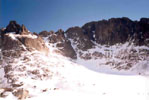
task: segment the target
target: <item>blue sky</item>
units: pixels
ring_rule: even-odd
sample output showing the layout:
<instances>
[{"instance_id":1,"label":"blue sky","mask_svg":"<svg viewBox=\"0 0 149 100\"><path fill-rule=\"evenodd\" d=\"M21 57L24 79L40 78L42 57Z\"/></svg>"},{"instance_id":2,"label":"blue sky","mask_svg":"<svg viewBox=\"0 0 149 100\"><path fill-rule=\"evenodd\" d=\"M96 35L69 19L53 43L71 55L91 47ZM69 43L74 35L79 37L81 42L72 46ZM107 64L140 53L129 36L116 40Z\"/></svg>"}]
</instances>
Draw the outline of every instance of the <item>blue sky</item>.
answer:
<instances>
[{"instance_id":1,"label":"blue sky","mask_svg":"<svg viewBox=\"0 0 149 100\"><path fill-rule=\"evenodd\" d=\"M65 30L70 27L75 26L81 26L86 23L92 21L97 21L103 19L108 19L112 17L128 17L133 20L138 20L142 17L149 17L149 0L0 0L0 28L2 27L6 27L8 24L10 20L15 20L20 24L24 24L30 31L35 32L39 32L43 30L47 30L48 31L52 30L56 31L61 28Z\"/></svg>"}]
</instances>

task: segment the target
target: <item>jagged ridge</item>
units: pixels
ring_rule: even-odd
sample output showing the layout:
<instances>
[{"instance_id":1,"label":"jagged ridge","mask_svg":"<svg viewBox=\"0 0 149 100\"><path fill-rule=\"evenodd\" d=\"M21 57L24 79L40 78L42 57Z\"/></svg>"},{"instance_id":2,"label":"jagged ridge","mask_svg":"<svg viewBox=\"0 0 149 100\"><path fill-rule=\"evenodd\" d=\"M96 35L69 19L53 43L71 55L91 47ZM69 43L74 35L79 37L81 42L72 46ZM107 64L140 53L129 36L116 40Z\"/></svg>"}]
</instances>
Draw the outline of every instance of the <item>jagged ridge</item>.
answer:
<instances>
[{"instance_id":1,"label":"jagged ridge","mask_svg":"<svg viewBox=\"0 0 149 100\"><path fill-rule=\"evenodd\" d=\"M72 58L69 63L69 65L78 66L75 63L81 64L85 66L91 66L95 67L95 63L97 64L97 68L100 67L109 67L109 65L111 69L121 70L125 70L129 71L134 69L138 67L137 74L141 74L148 75L149 56L148 39L149 39L148 35L149 19L143 18L139 21L132 21L127 18L111 18L113 19L99 21L97 22L92 22L85 24L82 28L78 27L74 27L70 28L65 32L61 29L56 32L50 31L51 32L44 31L37 34L33 34L27 30L27 28L23 25L21 26L14 21L11 21L9 25L5 29L1 29L1 57L0 64L2 65L0 68L4 68L5 76L7 80L8 87L11 88L14 95L20 91L28 93L30 91L24 90L29 84L30 88L37 88L39 85L35 85L21 80L21 77L29 80L38 82L38 80L42 81L46 81L54 75L59 73L53 73L51 66L55 67L59 66L59 68L63 68L67 61L61 59L67 59L59 56L47 55L54 53L60 54L64 56ZM51 89L51 87L44 87L38 90L41 91L47 91L47 89ZM41 52L45 53L48 57L42 55ZM33 66L33 70L29 69ZM52 60L53 59L57 59L56 61Z\"/></svg>"}]
</instances>

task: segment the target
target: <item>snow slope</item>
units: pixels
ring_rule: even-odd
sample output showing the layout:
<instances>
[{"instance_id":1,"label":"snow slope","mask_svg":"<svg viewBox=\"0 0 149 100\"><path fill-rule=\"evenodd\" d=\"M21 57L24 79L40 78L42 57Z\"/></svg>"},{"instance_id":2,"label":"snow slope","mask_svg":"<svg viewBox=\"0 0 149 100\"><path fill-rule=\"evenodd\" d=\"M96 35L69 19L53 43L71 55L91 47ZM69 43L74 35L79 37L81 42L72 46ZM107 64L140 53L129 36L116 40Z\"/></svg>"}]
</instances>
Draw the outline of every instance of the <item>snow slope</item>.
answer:
<instances>
[{"instance_id":1,"label":"snow slope","mask_svg":"<svg viewBox=\"0 0 149 100\"><path fill-rule=\"evenodd\" d=\"M21 57L19 58L8 59L9 61L2 60L2 64L0 68L0 88L6 88L11 86L8 82L7 84L8 79L4 78L4 68L8 63L6 62L11 62L13 70L7 74L12 75L13 79L16 79L16 83L20 83L24 84L18 88L26 88L29 92L29 96L26 100L42 100L40 99L47 100L84 100L82 99L89 100L149 100L149 81L148 70L148 59L143 60L135 65L132 69L126 70L118 70L111 66L105 64L109 58L107 59L103 58L99 60L95 59L87 60L83 59L82 60L80 56L77 60L74 60L67 58L55 53L54 50L57 49L50 46L47 41L47 46L49 47L50 51L48 56L46 56L40 52L35 51L33 52L26 52L22 53ZM10 92L6 92L7 97L3 98L0 98L0 100L17 100L17 98L13 96ZM92 49L86 52L91 52L96 50L100 51L104 53L105 48L110 49L103 46L98 48ZM141 74L143 75L138 75L138 71L142 71ZM116 55L121 49L115 49L120 50L114 53ZM140 47L135 47L138 48Z\"/></svg>"},{"instance_id":2,"label":"snow slope","mask_svg":"<svg viewBox=\"0 0 149 100\"><path fill-rule=\"evenodd\" d=\"M83 53L82 54L81 56L89 56L92 58L90 59L83 59L78 55L77 63L87 67L87 68L97 72L110 74L127 75L136 75L140 74L149 76L149 48L145 46L135 46L134 44L130 44L127 42L124 44L119 44L108 47L107 47L104 45L95 44L97 45L95 47L84 52L85 51L78 51ZM100 54L103 57L99 57L93 54L95 53L95 52Z\"/></svg>"},{"instance_id":3,"label":"snow slope","mask_svg":"<svg viewBox=\"0 0 149 100\"><path fill-rule=\"evenodd\" d=\"M26 70L24 76L20 77L20 79L18 79L26 84L22 87L24 87L29 90L30 94L30 98L26 99L29 100L40 100L42 99L47 100L51 99L52 100L74 100L78 99L79 100L84 99L91 100L89 99L97 100L101 99L102 100L147 100L149 99L149 85L148 87L149 80L148 76L130 75L118 75L106 74L111 71L107 71L107 73L100 73L96 71L90 70L87 66L83 66L71 61L67 58L54 54L49 54L49 56L44 56L43 54L37 53L30 57L30 62L24 63L22 62L21 57L18 62L17 60L14 66L18 66L24 64L26 64ZM32 66L37 67L32 64L36 64L41 64L39 68L40 71L43 71L40 69L44 68L48 68L50 71L51 76L47 77L43 77L42 79L43 80L39 79L38 75L29 74L26 73L33 69ZM15 96L14 98L11 94L4 99L6 100L16 100ZM18 72L18 70L14 71L15 77L23 72ZM32 54L25 54L26 58L27 57ZM40 72L40 75L42 75L42 72ZM5 98L1 98L0 100L2 100ZM45 92L42 91L45 90ZM31 78L36 78L34 79Z\"/></svg>"}]
</instances>

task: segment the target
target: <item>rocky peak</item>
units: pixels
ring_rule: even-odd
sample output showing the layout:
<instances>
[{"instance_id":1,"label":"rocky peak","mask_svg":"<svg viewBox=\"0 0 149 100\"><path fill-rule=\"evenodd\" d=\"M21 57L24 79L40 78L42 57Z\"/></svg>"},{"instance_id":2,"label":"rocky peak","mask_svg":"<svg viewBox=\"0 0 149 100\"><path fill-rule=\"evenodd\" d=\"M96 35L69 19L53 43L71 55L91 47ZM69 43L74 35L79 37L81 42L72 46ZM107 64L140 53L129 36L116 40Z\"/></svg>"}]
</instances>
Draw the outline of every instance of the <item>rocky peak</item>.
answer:
<instances>
[{"instance_id":1,"label":"rocky peak","mask_svg":"<svg viewBox=\"0 0 149 100\"><path fill-rule=\"evenodd\" d=\"M112 23L127 24L130 24L128 23L132 22L129 18L125 17L121 17L123 18L112 18L108 20L106 20L107 22Z\"/></svg>"},{"instance_id":2,"label":"rocky peak","mask_svg":"<svg viewBox=\"0 0 149 100\"><path fill-rule=\"evenodd\" d=\"M21 30L20 34L26 35L30 33L29 32L27 28L23 25L21 26Z\"/></svg>"},{"instance_id":3,"label":"rocky peak","mask_svg":"<svg viewBox=\"0 0 149 100\"><path fill-rule=\"evenodd\" d=\"M49 36L50 35L55 33L55 32L51 30L52 31L47 32L49 31L43 31L39 33L40 36L45 37Z\"/></svg>"},{"instance_id":4,"label":"rocky peak","mask_svg":"<svg viewBox=\"0 0 149 100\"><path fill-rule=\"evenodd\" d=\"M7 29L3 29L3 31L1 28L1 33L4 34L11 32L15 32L17 34L21 34L26 35L30 33L27 28L23 25L21 27L19 24L18 25L16 21L10 21L10 22L6 28Z\"/></svg>"},{"instance_id":5,"label":"rocky peak","mask_svg":"<svg viewBox=\"0 0 149 100\"><path fill-rule=\"evenodd\" d=\"M64 35L64 31L61 29L59 29L56 33L55 31L56 39L55 37L56 42L62 42L66 40L65 36ZM51 39L52 39L52 38L51 37Z\"/></svg>"},{"instance_id":6,"label":"rocky peak","mask_svg":"<svg viewBox=\"0 0 149 100\"><path fill-rule=\"evenodd\" d=\"M140 21L142 23L144 23L149 24L149 18L141 18Z\"/></svg>"},{"instance_id":7,"label":"rocky peak","mask_svg":"<svg viewBox=\"0 0 149 100\"><path fill-rule=\"evenodd\" d=\"M61 29L60 29L55 33L58 34L64 34L64 31Z\"/></svg>"},{"instance_id":8,"label":"rocky peak","mask_svg":"<svg viewBox=\"0 0 149 100\"><path fill-rule=\"evenodd\" d=\"M5 33L12 32L16 32L16 34L20 34L19 33L21 29L21 26L19 24L18 25L16 21L10 21L10 22L6 28Z\"/></svg>"},{"instance_id":9,"label":"rocky peak","mask_svg":"<svg viewBox=\"0 0 149 100\"><path fill-rule=\"evenodd\" d=\"M28 51L33 51L35 50L43 52L47 54L48 54L48 47L46 46L44 41L40 36L32 34L32 33L28 31L26 27L24 25L20 26L20 25L15 22L17 21L11 21L7 27L6 28L6 29L0 31L2 31L1 33L2 39L1 43L2 41L2 51L5 56L6 53L6 56L10 56L15 54L16 55L20 55L21 53L22 52L27 50ZM17 52L12 52L12 51L16 51ZM11 33L14 32L16 33Z\"/></svg>"}]
</instances>

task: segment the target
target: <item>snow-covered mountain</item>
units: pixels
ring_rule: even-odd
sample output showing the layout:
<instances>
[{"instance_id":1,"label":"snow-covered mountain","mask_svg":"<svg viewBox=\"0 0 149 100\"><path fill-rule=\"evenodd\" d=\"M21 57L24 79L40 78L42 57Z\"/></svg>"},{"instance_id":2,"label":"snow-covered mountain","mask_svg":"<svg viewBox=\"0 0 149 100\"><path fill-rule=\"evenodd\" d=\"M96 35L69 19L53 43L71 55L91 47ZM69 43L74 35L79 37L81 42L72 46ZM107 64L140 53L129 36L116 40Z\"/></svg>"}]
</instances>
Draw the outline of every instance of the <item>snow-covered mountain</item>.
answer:
<instances>
[{"instance_id":1,"label":"snow-covered mountain","mask_svg":"<svg viewBox=\"0 0 149 100\"><path fill-rule=\"evenodd\" d=\"M129 19L125 18L118 18L116 19L110 19L106 22L105 20L96 22L92 22L85 24L82 28L78 27L74 27L70 28L65 32L61 29L56 32L50 31L51 32L43 31L38 34L32 33L23 25L21 26L14 21L11 21L9 25L5 28L1 29L0 58L0 100L15 100L19 99L21 100L25 99L30 100L42 100L40 99L49 100L58 100L62 99L69 100L79 100L83 99L92 100L90 99L97 100L120 100L149 100L149 77L148 79L149 72L149 44L148 46L149 38L149 19L143 18L139 22L134 22Z\"/></svg>"}]
</instances>

